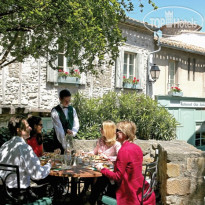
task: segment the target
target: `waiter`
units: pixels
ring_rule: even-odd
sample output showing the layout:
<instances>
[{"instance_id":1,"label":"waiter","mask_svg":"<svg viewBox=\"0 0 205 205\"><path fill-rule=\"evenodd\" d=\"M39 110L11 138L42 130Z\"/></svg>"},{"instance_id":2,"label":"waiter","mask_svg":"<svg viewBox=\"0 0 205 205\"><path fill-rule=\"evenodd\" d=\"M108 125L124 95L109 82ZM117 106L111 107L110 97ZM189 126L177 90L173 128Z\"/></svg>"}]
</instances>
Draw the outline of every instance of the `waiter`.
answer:
<instances>
[{"instance_id":1,"label":"waiter","mask_svg":"<svg viewBox=\"0 0 205 205\"><path fill-rule=\"evenodd\" d=\"M66 139L66 135L72 137L76 136L77 133L79 129L79 121L75 108L69 105L71 100L71 94L69 90L65 89L60 91L59 96L60 104L53 108L51 112L51 115L54 128L54 149L60 149L62 154L66 148L66 143L67 145Z\"/></svg>"}]
</instances>

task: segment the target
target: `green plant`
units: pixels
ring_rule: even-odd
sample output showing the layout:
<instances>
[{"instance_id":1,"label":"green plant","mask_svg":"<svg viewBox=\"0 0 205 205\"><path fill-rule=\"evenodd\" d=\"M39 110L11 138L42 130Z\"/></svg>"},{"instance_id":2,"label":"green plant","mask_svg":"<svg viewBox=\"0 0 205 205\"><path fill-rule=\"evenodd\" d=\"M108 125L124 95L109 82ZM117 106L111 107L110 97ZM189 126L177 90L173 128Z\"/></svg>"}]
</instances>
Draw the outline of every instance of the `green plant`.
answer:
<instances>
[{"instance_id":1,"label":"green plant","mask_svg":"<svg viewBox=\"0 0 205 205\"><path fill-rule=\"evenodd\" d=\"M180 88L176 87L171 87L171 91L176 92L181 92L182 90Z\"/></svg>"},{"instance_id":2,"label":"green plant","mask_svg":"<svg viewBox=\"0 0 205 205\"><path fill-rule=\"evenodd\" d=\"M110 93L103 95L103 97L89 99L78 93L74 96L73 101L73 105L76 109L79 116L80 124L80 129L78 133L78 139L95 139L100 137L99 128L104 120L112 120L116 123L123 120L130 120L136 123L137 127L137 137L141 139L146 139L169 140L174 139L176 135L176 125L178 124L174 117L163 107L162 107L154 100L142 94L141 95L134 93L120 93L110 92Z\"/></svg>"},{"instance_id":3,"label":"green plant","mask_svg":"<svg viewBox=\"0 0 205 205\"><path fill-rule=\"evenodd\" d=\"M12 137L7 127L1 127L0 130L0 146L1 148L2 144L11 139Z\"/></svg>"},{"instance_id":4,"label":"green plant","mask_svg":"<svg viewBox=\"0 0 205 205\"><path fill-rule=\"evenodd\" d=\"M138 78L137 80L135 76L132 82L132 84L138 84L139 83L139 79Z\"/></svg>"},{"instance_id":5,"label":"green plant","mask_svg":"<svg viewBox=\"0 0 205 205\"><path fill-rule=\"evenodd\" d=\"M69 76L71 77L75 77L80 78L80 76L81 78L80 73L78 69L74 69L76 70L71 70Z\"/></svg>"},{"instance_id":6,"label":"green plant","mask_svg":"<svg viewBox=\"0 0 205 205\"><path fill-rule=\"evenodd\" d=\"M58 69L58 76L61 77L75 77L80 78L81 77L80 74L79 70L75 69L76 70L71 70L70 73L66 72L65 73L62 69Z\"/></svg>"},{"instance_id":7,"label":"green plant","mask_svg":"<svg viewBox=\"0 0 205 205\"><path fill-rule=\"evenodd\" d=\"M132 84L138 84L139 83L139 79L136 79L136 77L133 78L133 80L130 78L126 78L124 75L123 77L123 84L127 83Z\"/></svg>"}]
</instances>

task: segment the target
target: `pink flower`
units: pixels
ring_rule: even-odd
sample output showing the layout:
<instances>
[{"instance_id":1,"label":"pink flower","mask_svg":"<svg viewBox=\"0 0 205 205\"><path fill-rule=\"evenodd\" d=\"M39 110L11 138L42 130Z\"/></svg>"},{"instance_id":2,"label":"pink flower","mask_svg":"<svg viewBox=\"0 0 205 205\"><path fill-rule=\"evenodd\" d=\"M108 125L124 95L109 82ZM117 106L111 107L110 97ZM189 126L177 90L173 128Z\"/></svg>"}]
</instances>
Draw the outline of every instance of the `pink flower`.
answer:
<instances>
[{"instance_id":1,"label":"pink flower","mask_svg":"<svg viewBox=\"0 0 205 205\"><path fill-rule=\"evenodd\" d=\"M137 82L139 82L139 79L137 79Z\"/></svg>"},{"instance_id":2,"label":"pink flower","mask_svg":"<svg viewBox=\"0 0 205 205\"><path fill-rule=\"evenodd\" d=\"M73 71L78 72L78 70L76 69Z\"/></svg>"},{"instance_id":3,"label":"pink flower","mask_svg":"<svg viewBox=\"0 0 205 205\"><path fill-rule=\"evenodd\" d=\"M123 80L124 79L127 77L123 76Z\"/></svg>"},{"instance_id":4,"label":"pink flower","mask_svg":"<svg viewBox=\"0 0 205 205\"><path fill-rule=\"evenodd\" d=\"M134 80L136 80L136 77L134 77Z\"/></svg>"},{"instance_id":5,"label":"pink flower","mask_svg":"<svg viewBox=\"0 0 205 205\"><path fill-rule=\"evenodd\" d=\"M68 72L65 72L66 75L68 75Z\"/></svg>"},{"instance_id":6,"label":"pink flower","mask_svg":"<svg viewBox=\"0 0 205 205\"><path fill-rule=\"evenodd\" d=\"M63 72L63 70L59 69L58 72Z\"/></svg>"}]
</instances>

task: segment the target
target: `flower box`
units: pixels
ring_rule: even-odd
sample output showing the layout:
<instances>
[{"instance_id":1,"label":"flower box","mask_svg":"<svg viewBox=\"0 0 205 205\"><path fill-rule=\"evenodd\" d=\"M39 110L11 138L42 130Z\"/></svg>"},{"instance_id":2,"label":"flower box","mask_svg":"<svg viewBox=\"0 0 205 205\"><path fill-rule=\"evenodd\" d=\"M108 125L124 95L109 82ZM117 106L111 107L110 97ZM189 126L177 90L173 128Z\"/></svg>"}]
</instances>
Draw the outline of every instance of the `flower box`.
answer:
<instances>
[{"instance_id":1,"label":"flower box","mask_svg":"<svg viewBox=\"0 0 205 205\"><path fill-rule=\"evenodd\" d=\"M134 89L140 89L140 84L124 83L123 84L123 88Z\"/></svg>"},{"instance_id":2,"label":"flower box","mask_svg":"<svg viewBox=\"0 0 205 205\"><path fill-rule=\"evenodd\" d=\"M133 84L133 89L141 89L141 87L139 83L137 84Z\"/></svg>"},{"instance_id":3,"label":"flower box","mask_svg":"<svg viewBox=\"0 0 205 205\"><path fill-rule=\"evenodd\" d=\"M130 88L131 89L133 85L130 83L123 83L123 87L126 88Z\"/></svg>"},{"instance_id":4,"label":"flower box","mask_svg":"<svg viewBox=\"0 0 205 205\"><path fill-rule=\"evenodd\" d=\"M183 92L181 92L169 91L168 94L170 96L177 96L182 97L183 96Z\"/></svg>"},{"instance_id":5,"label":"flower box","mask_svg":"<svg viewBox=\"0 0 205 205\"><path fill-rule=\"evenodd\" d=\"M59 76L58 79L58 83L62 83L73 84L79 84L80 83L80 79L76 77L70 77L66 76L68 77L63 76Z\"/></svg>"}]
</instances>

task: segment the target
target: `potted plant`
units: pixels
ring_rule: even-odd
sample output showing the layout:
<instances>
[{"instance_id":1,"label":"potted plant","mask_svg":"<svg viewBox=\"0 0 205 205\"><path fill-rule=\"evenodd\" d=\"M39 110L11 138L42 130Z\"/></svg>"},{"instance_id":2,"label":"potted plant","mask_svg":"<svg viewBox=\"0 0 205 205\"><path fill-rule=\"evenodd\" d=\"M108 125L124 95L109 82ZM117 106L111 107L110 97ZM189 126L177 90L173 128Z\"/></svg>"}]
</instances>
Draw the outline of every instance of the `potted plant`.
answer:
<instances>
[{"instance_id":1,"label":"potted plant","mask_svg":"<svg viewBox=\"0 0 205 205\"><path fill-rule=\"evenodd\" d=\"M61 83L77 84L79 84L80 77L80 73L77 69L73 70L70 71L70 73L66 72L65 73L62 69L58 69L58 82Z\"/></svg>"},{"instance_id":2,"label":"potted plant","mask_svg":"<svg viewBox=\"0 0 205 205\"><path fill-rule=\"evenodd\" d=\"M137 78L135 76L132 82L134 90L135 89L139 89L140 87L139 83L139 79L135 79Z\"/></svg>"},{"instance_id":3,"label":"potted plant","mask_svg":"<svg viewBox=\"0 0 205 205\"><path fill-rule=\"evenodd\" d=\"M140 89L139 80L138 78L137 80L135 76L133 79L133 80L129 78L126 78L124 75L123 78L123 87L125 88Z\"/></svg>"},{"instance_id":4,"label":"potted plant","mask_svg":"<svg viewBox=\"0 0 205 205\"><path fill-rule=\"evenodd\" d=\"M123 87L126 88L132 88L132 79L128 78L127 79L124 75L123 77Z\"/></svg>"},{"instance_id":5,"label":"potted plant","mask_svg":"<svg viewBox=\"0 0 205 205\"><path fill-rule=\"evenodd\" d=\"M182 90L178 87L171 87L170 91L168 93L169 95L174 96L183 96L183 94Z\"/></svg>"}]
</instances>

